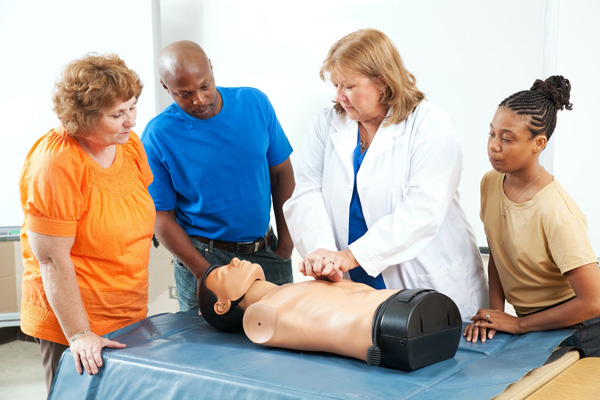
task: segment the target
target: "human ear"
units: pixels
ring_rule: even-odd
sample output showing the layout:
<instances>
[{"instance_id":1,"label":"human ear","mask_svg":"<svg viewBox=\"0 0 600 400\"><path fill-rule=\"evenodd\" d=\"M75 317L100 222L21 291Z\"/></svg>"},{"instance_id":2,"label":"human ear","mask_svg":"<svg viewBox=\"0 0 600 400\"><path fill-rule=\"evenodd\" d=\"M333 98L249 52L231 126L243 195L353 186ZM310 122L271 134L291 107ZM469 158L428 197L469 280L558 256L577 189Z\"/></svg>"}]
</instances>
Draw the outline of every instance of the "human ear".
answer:
<instances>
[{"instance_id":1,"label":"human ear","mask_svg":"<svg viewBox=\"0 0 600 400\"><path fill-rule=\"evenodd\" d=\"M216 314L221 315L222 315L226 313L230 310L231 305L231 301L227 300L223 301L218 300L214 305L214 310Z\"/></svg>"},{"instance_id":2,"label":"human ear","mask_svg":"<svg viewBox=\"0 0 600 400\"><path fill-rule=\"evenodd\" d=\"M160 83L165 90L169 93L170 93L168 88L165 84L161 78Z\"/></svg>"},{"instance_id":3,"label":"human ear","mask_svg":"<svg viewBox=\"0 0 600 400\"><path fill-rule=\"evenodd\" d=\"M382 92L383 93L388 86L388 85L381 76L376 78L376 82L378 86L378 87Z\"/></svg>"},{"instance_id":4,"label":"human ear","mask_svg":"<svg viewBox=\"0 0 600 400\"><path fill-rule=\"evenodd\" d=\"M538 135L535 139L535 143L534 148L533 147L534 152L541 152L546 146L547 142L547 138L545 135L541 134L542 135Z\"/></svg>"}]
</instances>

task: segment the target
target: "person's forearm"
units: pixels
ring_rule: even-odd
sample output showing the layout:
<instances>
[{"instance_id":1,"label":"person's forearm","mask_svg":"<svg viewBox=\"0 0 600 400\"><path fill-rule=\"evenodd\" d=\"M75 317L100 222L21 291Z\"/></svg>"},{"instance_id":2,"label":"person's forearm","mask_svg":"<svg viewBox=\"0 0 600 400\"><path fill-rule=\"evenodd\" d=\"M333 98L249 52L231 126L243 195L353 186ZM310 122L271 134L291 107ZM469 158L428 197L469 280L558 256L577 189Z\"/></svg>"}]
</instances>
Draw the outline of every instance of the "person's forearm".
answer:
<instances>
[{"instance_id":1,"label":"person's forearm","mask_svg":"<svg viewBox=\"0 0 600 400\"><path fill-rule=\"evenodd\" d=\"M78 333L91 328L83 304L73 262L71 258L71 249L75 241L75 237L62 237L46 235L27 230L30 246L39 265L45 295L67 339Z\"/></svg>"},{"instance_id":2,"label":"person's forearm","mask_svg":"<svg viewBox=\"0 0 600 400\"><path fill-rule=\"evenodd\" d=\"M288 159L278 166L271 168L271 188L274 214L277 228L278 244L278 249L285 259L291 257L294 245L285 220L282 208L284 203L290 198L294 190L295 184L291 161Z\"/></svg>"},{"instance_id":3,"label":"person's forearm","mask_svg":"<svg viewBox=\"0 0 600 400\"><path fill-rule=\"evenodd\" d=\"M489 258L488 269L489 293L489 308L504 311L505 305L505 298L502 285L496 268L494 260L492 255L490 254Z\"/></svg>"},{"instance_id":4,"label":"person's forearm","mask_svg":"<svg viewBox=\"0 0 600 400\"><path fill-rule=\"evenodd\" d=\"M91 328L83 304L72 260L68 260L50 260L40 264L40 269L45 293L49 303L60 324L62 330L68 340L76 334Z\"/></svg>"},{"instance_id":5,"label":"person's forearm","mask_svg":"<svg viewBox=\"0 0 600 400\"><path fill-rule=\"evenodd\" d=\"M210 265L195 247L187 234L177 222L173 211L157 211L155 227L155 234L160 243L164 245L167 250L184 264L194 275L197 279L201 278L206 270Z\"/></svg>"},{"instance_id":6,"label":"person's forearm","mask_svg":"<svg viewBox=\"0 0 600 400\"><path fill-rule=\"evenodd\" d=\"M274 204L274 210L278 241L278 247L281 251L284 256L283 258L290 258L294 247L294 244L290 234L284 217L280 207L278 211Z\"/></svg>"},{"instance_id":7,"label":"person's forearm","mask_svg":"<svg viewBox=\"0 0 600 400\"><path fill-rule=\"evenodd\" d=\"M574 299L560 305L547 310L532 314L524 317L518 318L518 333L524 333L549 330L563 328L576 324L591 318L587 310L589 306L579 299L575 298Z\"/></svg>"}]
</instances>

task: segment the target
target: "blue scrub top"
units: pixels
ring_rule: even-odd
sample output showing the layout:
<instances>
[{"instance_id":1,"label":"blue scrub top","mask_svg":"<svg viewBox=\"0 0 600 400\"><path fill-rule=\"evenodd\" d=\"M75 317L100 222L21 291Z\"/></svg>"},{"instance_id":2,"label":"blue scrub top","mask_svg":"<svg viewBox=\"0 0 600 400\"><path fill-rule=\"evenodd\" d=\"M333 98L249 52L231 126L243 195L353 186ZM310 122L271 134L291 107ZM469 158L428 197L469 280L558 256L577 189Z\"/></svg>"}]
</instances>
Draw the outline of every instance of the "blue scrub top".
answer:
<instances>
[{"instance_id":1,"label":"blue scrub top","mask_svg":"<svg viewBox=\"0 0 600 400\"><path fill-rule=\"evenodd\" d=\"M356 176L363 161L368 149L361 154L360 143L360 135L358 132L357 145L353 154L354 178L354 187L350 205L349 216L349 222L348 245L362 237L368 230L364 216L359 196L357 191ZM352 281L364 283L376 289L385 289L386 287L381 273L376 277L369 276L361 266L358 266L349 271Z\"/></svg>"}]
</instances>

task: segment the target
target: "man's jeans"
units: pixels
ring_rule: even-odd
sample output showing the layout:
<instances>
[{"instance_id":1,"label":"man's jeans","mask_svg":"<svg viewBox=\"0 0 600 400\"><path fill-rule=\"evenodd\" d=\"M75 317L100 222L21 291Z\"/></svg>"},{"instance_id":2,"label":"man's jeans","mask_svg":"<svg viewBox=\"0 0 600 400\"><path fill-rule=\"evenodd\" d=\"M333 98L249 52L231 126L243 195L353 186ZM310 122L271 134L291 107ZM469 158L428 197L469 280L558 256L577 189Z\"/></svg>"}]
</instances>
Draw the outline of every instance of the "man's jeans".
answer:
<instances>
[{"instance_id":1,"label":"man's jeans","mask_svg":"<svg viewBox=\"0 0 600 400\"><path fill-rule=\"evenodd\" d=\"M583 322L574 326L577 330L579 334L583 349L584 349L586 357L590 357L591 356L596 357L600 357L600 317L597 317Z\"/></svg>"}]
</instances>

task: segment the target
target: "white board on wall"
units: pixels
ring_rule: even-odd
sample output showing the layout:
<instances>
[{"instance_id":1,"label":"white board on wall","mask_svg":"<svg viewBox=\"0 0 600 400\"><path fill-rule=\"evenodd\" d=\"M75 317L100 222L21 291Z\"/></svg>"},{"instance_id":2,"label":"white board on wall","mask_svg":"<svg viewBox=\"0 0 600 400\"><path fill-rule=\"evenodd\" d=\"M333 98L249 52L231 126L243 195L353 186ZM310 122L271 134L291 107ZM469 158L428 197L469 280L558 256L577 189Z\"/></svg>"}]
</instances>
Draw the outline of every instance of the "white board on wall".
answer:
<instances>
[{"instance_id":1,"label":"white board on wall","mask_svg":"<svg viewBox=\"0 0 600 400\"><path fill-rule=\"evenodd\" d=\"M139 102L137 124L134 130L140 135L148 120L155 115L155 87L152 12L152 3L147 0L104 0L100 2L88 2L73 0L30 0L26 1L0 1L0 53L2 57L0 64L0 74L3 80L0 92L0 144L0 160L2 167L0 174L0 226L21 226L22 220L18 189L18 176L26 154L37 139L59 123L52 110L51 94L55 80L66 63L89 52L106 53L111 52L119 54L131 68L139 74L144 84L144 90Z\"/></svg>"}]
</instances>

